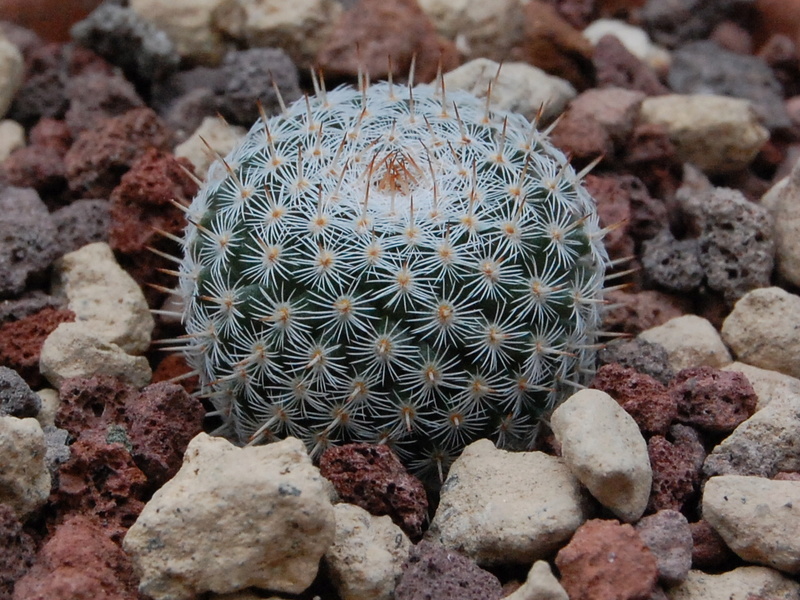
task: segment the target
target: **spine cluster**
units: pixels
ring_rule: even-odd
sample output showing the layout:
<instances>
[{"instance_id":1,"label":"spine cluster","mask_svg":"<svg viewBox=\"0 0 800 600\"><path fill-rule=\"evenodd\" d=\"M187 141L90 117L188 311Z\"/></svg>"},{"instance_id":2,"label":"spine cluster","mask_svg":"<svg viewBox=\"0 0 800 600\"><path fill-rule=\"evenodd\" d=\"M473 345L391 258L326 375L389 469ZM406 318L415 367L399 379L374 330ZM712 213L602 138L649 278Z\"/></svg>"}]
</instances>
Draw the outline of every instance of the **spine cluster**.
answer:
<instances>
[{"instance_id":1,"label":"spine cluster","mask_svg":"<svg viewBox=\"0 0 800 600\"><path fill-rule=\"evenodd\" d=\"M490 436L502 447L521 448L531 445L539 418L592 372L607 258L593 201L562 154L523 116L492 110L488 103L465 92L445 91L443 84L412 87L382 84L317 92L286 108L281 115L257 122L236 149L212 167L207 181L189 208L180 281L187 335L185 353L217 411L242 442L252 443L293 436L303 439L314 456L335 442L366 441L390 444L416 471L442 472L468 442Z\"/></svg>"}]
</instances>

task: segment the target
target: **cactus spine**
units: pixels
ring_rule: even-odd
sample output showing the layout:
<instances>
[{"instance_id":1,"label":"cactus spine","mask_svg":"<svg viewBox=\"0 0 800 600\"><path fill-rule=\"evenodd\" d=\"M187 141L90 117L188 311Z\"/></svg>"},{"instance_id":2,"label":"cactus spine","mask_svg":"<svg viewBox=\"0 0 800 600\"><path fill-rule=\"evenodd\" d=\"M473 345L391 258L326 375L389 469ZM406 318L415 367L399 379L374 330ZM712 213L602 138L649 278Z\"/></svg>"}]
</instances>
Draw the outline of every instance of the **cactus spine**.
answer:
<instances>
[{"instance_id":1,"label":"cactus spine","mask_svg":"<svg viewBox=\"0 0 800 600\"><path fill-rule=\"evenodd\" d=\"M562 153L522 116L492 109L487 102L462 91L445 91L443 83L406 88L387 82L355 89L346 87L305 97L271 119L263 117L227 157L212 166L207 181L189 208L179 289L185 305L186 355L218 413L243 444L294 436L304 440L313 456L334 442L365 441L389 443L416 471L442 472L466 444L480 437L492 437L501 447L524 448L532 444L538 419L592 372L607 258L593 201Z\"/></svg>"}]
</instances>

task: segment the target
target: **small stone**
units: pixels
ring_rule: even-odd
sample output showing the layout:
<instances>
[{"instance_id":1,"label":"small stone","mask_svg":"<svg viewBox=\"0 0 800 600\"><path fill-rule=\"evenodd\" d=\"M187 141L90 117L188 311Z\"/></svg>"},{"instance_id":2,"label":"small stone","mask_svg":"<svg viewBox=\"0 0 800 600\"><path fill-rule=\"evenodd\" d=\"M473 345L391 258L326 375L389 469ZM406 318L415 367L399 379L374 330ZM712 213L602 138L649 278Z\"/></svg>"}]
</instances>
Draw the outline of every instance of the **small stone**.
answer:
<instances>
[{"instance_id":1,"label":"small stone","mask_svg":"<svg viewBox=\"0 0 800 600\"><path fill-rule=\"evenodd\" d=\"M483 439L469 445L451 467L441 491L441 500L428 532L429 539L438 541L446 547L463 553L483 565L510 564L529 564L538 559L548 556L567 540L586 518L587 513L579 483L563 460L538 452L509 452L496 449L490 440ZM542 520L540 515L547 513L547 520Z\"/></svg>"},{"instance_id":2,"label":"small stone","mask_svg":"<svg viewBox=\"0 0 800 600\"><path fill-rule=\"evenodd\" d=\"M226 593L252 586L266 588L279 592L300 593L310 585L316 576L319 560L333 542L335 531L334 511L323 479L312 465L301 441L291 438L263 446L238 448L224 440L201 433L189 443L181 470L155 494L126 535L123 546L141 575L140 592L159 600L191 598L207 591Z\"/></svg>"},{"instance_id":3,"label":"small stone","mask_svg":"<svg viewBox=\"0 0 800 600\"><path fill-rule=\"evenodd\" d=\"M694 193L690 191L679 191L677 195L681 203L688 235L698 240L698 260L705 278L706 285L712 290L721 293L730 305L754 288L769 286L773 266L775 251L772 232L773 226L769 212L764 208L750 201L739 191L725 188L710 188L706 193Z\"/></svg>"},{"instance_id":4,"label":"small stone","mask_svg":"<svg viewBox=\"0 0 800 600\"><path fill-rule=\"evenodd\" d=\"M23 58L19 50L12 42L8 40L4 34L0 34L0 118L4 116L7 112L15 95L23 82L24 64Z\"/></svg>"},{"instance_id":5,"label":"small stone","mask_svg":"<svg viewBox=\"0 0 800 600\"><path fill-rule=\"evenodd\" d=\"M592 600L596 599L635 600L649 598L655 587L657 579L657 561L631 525L612 520L592 519L579 528L568 544L557 553L555 563L561 574L561 583L569 596L570 600Z\"/></svg>"},{"instance_id":6,"label":"small stone","mask_svg":"<svg viewBox=\"0 0 800 600\"><path fill-rule=\"evenodd\" d=\"M650 376L619 364L605 364L599 368L590 386L612 396L634 420L645 435L665 435L678 413L677 403L662 383Z\"/></svg>"},{"instance_id":7,"label":"small stone","mask_svg":"<svg viewBox=\"0 0 800 600\"><path fill-rule=\"evenodd\" d=\"M690 303L681 297L656 290L644 290L637 292L626 292L619 290L613 290L604 294L604 299L610 303L603 316L603 330L637 335L646 330L662 325L671 320L685 314L691 310Z\"/></svg>"},{"instance_id":8,"label":"small stone","mask_svg":"<svg viewBox=\"0 0 800 600\"><path fill-rule=\"evenodd\" d=\"M577 95L574 87L563 79L550 75L538 68L523 62L504 62L502 65L486 58L476 58L444 74L445 90L463 89L480 98L486 98L491 83L491 97L492 105L503 110L520 113L530 120L534 119L541 108L541 122L548 123L564 111L568 102Z\"/></svg>"},{"instance_id":9,"label":"small stone","mask_svg":"<svg viewBox=\"0 0 800 600\"><path fill-rule=\"evenodd\" d=\"M412 544L406 536L392 521L388 516L378 517L355 505L342 503L334 506L336 532L333 543L326 552L324 558L334 586L342 600L361 600L367 598L377 600L393 600L397 581L402 573L402 566L408 557Z\"/></svg>"},{"instance_id":10,"label":"small stone","mask_svg":"<svg viewBox=\"0 0 800 600\"><path fill-rule=\"evenodd\" d=\"M782 397L775 398L766 406L744 422L730 435L714 448L705 461L703 469L707 476L728 475L757 476L771 478L783 471L791 471L800 470L800 393L789 393Z\"/></svg>"},{"instance_id":11,"label":"small stone","mask_svg":"<svg viewBox=\"0 0 800 600\"><path fill-rule=\"evenodd\" d=\"M795 600L800 594L800 584L769 568L756 566L744 566L719 574L708 574L698 570L691 570L683 583L671 589L669 595L670 600Z\"/></svg>"},{"instance_id":12,"label":"small stone","mask_svg":"<svg viewBox=\"0 0 800 600\"><path fill-rule=\"evenodd\" d=\"M166 34L180 57L185 59L190 64L218 64L227 48L222 32L216 25L216 15L227 2L223 0L172 0L167 5L160 0L131 0L128 4L131 10Z\"/></svg>"},{"instance_id":13,"label":"small stone","mask_svg":"<svg viewBox=\"0 0 800 600\"><path fill-rule=\"evenodd\" d=\"M313 66L315 56L336 29L342 10L342 5L334 0L302 0L291 2L280 0L235 0L222 4L214 16L216 26L231 37L249 48L269 47L286 49L300 66L307 67ZM365 59L369 61L373 48L361 46ZM377 79L377 75L371 68L367 71Z\"/></svg>"},{"instance_id":14,"label":"small stone","mask_svg":"<svg viewBox=\"0 0 800 600\"><path fill-rule=\"evenodd\" d=\"M50 388L38 389L36 393L39 397L41 402L41 407L36 417L43 428L54 424L55 415L58 409L59 401L58 390Z\"/></svg>"},{"instance_id":15,"label":"small stone","mask_svg":"<svg viewBox=\"0 0 800 600\"><path fill-rule=\"evenodd\" d=\"M403 573L395 590L395 600L415 600L427 598L434 598L444 600L499 600L502 596L502 589L499 581L494 575L480 568L472 561L458 552L448 549L433 541L425 540L412 548L409 557L403 567Z\"/></svg>"},{"instance_id":16,"label":"small stone","mask_svg":"<svg viewBox=\"0 0 800 600\"><path fill-rule=\"evenodd\" d=\"M728 547L744 560L772 567L790 574L800 573L800 481L779 481L749 476L726 475L712 477L705 483L702 505L703 517L721 536Z\"/></svg>"},{"instance_id":17,"label":"small stone","mask_svg":"<svg viewBox=\"0 0 800 600\"><path fill-rule=\"evenodd\" d=\"M299 85L297 68L287 54L281 48L252 48L248 50L231 52L226 55L220 67L224 86L217 91L219 113L231 123L249 128L260 116L258 101L268 113L277 112L274 108L279 105L278 96L275 90L276 85L287 105L301 96Z\"/></svg>"},{"instance_id":18,"label":"small stone","mask_svg":"<svg viewBox=\"0 0 800 600\"><path fill-rule=\"evenodd\" d=\"M221 119L213 117L205 117L200 126L182 143L175 147L174 154L176 158L186 158L191 162L198 177L205 178L209 167L217 158L211 150L224 157L233 149L235 145L247 132L244 128L230 125Z\"/></svg>"},{"instance_id":19,"label":"small stone","mask_svg":"<svg viewBox=\"0 0 800 600\"><path fill-rule=\"evenodd\" d=\"M648 342L659 344L665 348L669 355L670 366L676 371L686 368L705 365L720 368L732 362L730 355L718 332L709 321L695 315L685 315L671 320L664 324L642 332L638 337Z\"/></svg>"},{"instance_id":20,"label":"small stone","mask_svg":"<svg viewBox=\"0 0 800 600\"><path fill-rule=\"evenodd\" d=\"M582 33L594 46L598 45L605 36L612 36L622 44L625 49L655 72L663 72L669 69L671 61L670 53L655 45L644 30L620 20L600 18L595 20L584 29Z\"/></svg>"},{"instance_id":21,"label":"small stone","mask_svg":"<svg viewBox=\"0 0 800 600\"><path fill-rule=\"evenodd\" d=\"M43 274L60 252L55 226L50 217L46 206L34 190L0 185L0 297L17 296L24 291L29 281Z\"/></svg>"},{"instance_id":22,"label":"small stone","mask_svg":"<svg viewBox=\"0 0 800 600\"><path fill-rule=\"evenodd\" d=\"M321 456L319 468L322 475L331 482L342 500L356 505L376 516L387 515L412 539L420 539L427 519L428 502L423 484L409 473L388 446L360 443L329 447Z\"/></svg>"},{"instance_id":23,"label":"small stone","mask_svg":"<svg viewBox=\"0 0 800 600\"><path fill-rule=\"evenodd\" d=\"M669 229L665 228L660 234L649 240L644 242L641 258L645 276L648 282L669 292L685 294L695 291L703 283L704 273L701 261L701 247L699 241L695 239L688 239L676 240Z\"/></svg>"},{"instance_id":24,"label":"small stone","mask_svg":"<svg viewBox=\"0 0 800 600\"><path fill-rule=\"evenodd\" d=\"M604 35L595 44L592 60L596 73L596 79L598 87L616 87L641 92L651 97L668 93L669 89L661 83L656 73L629 51L615 35Z\"/></svg>"},{"instance_id":25,"label":"small stone","mask_svg":"<svg viewBox=\"0 0 800 600\"><path fill-rule=\"evenodd\" d=\"M761 201L761 205L766 207L772 213L777 272L795 286L800 285L800 161L796 161L793 165L789 176L783 179L773 187Z\"/></svg>"},{"instance_id":26,"label":"small stone","mask_svg":"<svg viewBox=\"0 0 800 600\"><path fill-rule=\"evenodd\" d=\"M114 73L110 74L90 72L73 78L66 85L65 92L70 102L69 108L65 115L65 121L73 138L77 138L83 131L95 129L101 125L104 119L123 115L129 110L144 107L144 101L140 98L132 84L120 74Z\"/></svg>"},{"instance_id":27,"label":"small stone","mask_svg":"<svg viewBox=\"0 0 800 600\"><path fill-rule=\"evenodd\" d=\"M6 160L10 155L14 151L25 146L25 131L23 127L15 121L9 119L0 120L0 163Z\"/></svg>"},{"instance_id":28,"label":"small stone","mask_svg":"<svg viewBox=\"0 0 800 600\"><path fill-rule=\"evenodd\" d=\"M681 513L673 510L662 510L652 515L642 518L635 526L637 533L656 559L659 581L666 586L673 586L682 582L686 577L692 565L692 554L693 542L692 533L687 520Z\"/></svg>"},{"instance_id":29,"label":"small stone","mask_svg":"<svg viewBox=\"0 0 800 600\"><path fill-rule=\"evenodd\" d=\"M36 544L34 540L23 528L23 524L9 505L0 503L0 597L4 600L11 600L16 582L24 576L35 562Z\"/></svg>"},{"instance_id":30,"label":"small stone","mask_svg":"<svg viewBox=\"0 0 800 600\"><path fill-rule=\"evenodd\" d=\"M121 431L111 430L106 433L94 432L83 435L69 447L70 458L59 466L56 486L51 497L51 503L55 509L48 515L51 520L59 521L67 515L92 515L97 518L110 538L118 544L144 507L144 499L147 487L146 477L136 465L128 449L119 439Z\"/></svg>"},{"instance_id":31,"label":"small stone","mask_svg":"<svg viewBox=\"0 0 800 600\"><path fill-rule=\"evenodd\" d=\"M646 508L652 484L652 473L649 462L646 443L634 419L608 394L599 390L585 389L574 394L556 408L550 419L550 426L561 448L562 457L572 472L598 501L621 519L631 522L638 520Z\"/></svg>"},{"instance_id":32,"label":"small stone","mask_svg":"<svg viewBox=\"0 0 800 600\"><path fill-rule=\"evenodd\" d=\"M52 213L52 219L56 226L62 248L65 253L73 252L89 244L108 241L108 230L110 226L110 217L109 204L107 200L81 199L74 202Z\"/></svg>"},{"instance_id":33,"label":"small stone","mask_svg":"<svg viewBox=\"0 0 800 600\"><path fill-rule=\"evenodd\" d=\"M152 374L146 357L129 355L115 344L111 344L94 334L86 331L86 325L79 323L61 323L47 338L42 346L40 357L40 371L54 387L58 388L64 380L73 377L88 377L96 374L116 376L137 387L143 387L150 382Z\"/></svg>"},{"instance_id":34,"label":"small stone","mask_svg":"<svg viewBox=\"0 0 800 600\"><path fill-rule=\"evenodd\" d=\"M516 0L496 0L490 4L479 0L418 0L419 5L433 22L441 35L456 42L462 56L470 60L482 58L494 61L503 60L514 46L519 43L522 33L522 25L519 19L520 3Z\"/></svg>"},{"instance_id":35,"label":"small stone","mask_svg":"<svg viewBox=\"0 0 800 600\"><path fill-rule=\"evenodd\" d=\"M47 307L33 314L18 320L5 323L0 325L0 363L4 364L15 370L26 381L29 386L36 388L44 385L45 379L41 374L39 368L41 349L47 337L62 323L75 321L75 314L70 310ZM36 416L34 415L13 415L17 416Z\"/></svg>"},{"instance_id":36,"label":"small stone","mask_svg":"<svg viewBox=\"0 0 800 600\"><path fill-rule=\"evenodd\" d=\"M758 367L775 371L794 377L800 377L800 364L795 358L800 352L800 338L795 333L795 324L800 323L800 297L777 287L768 287L753 290L744 295L734 306L722 325L722 336L739 361Z\"/></svg>"},{"instance_id":37,"label":"small stone","mask_svg":"<svg viewBox=\"0 0 800 600\"><path fill-rule=\"evenodd\" d=\"M736 361L722 368L723 371L739 372L743 374L752 385L758 398L756 411L763 409L775 398L783 398L800 394L800 380L796 378L773 371Z\"/></svg>"},{"instance_id":38,"label":"small stone","mask_svg":"<svg viewBox=\"0 0 800 600\"><path fill-rule=\"evenodd\" d=\"M712 30L714 26L732 15L736 14L737 9L745 9L754 4L754 0L673 0L665 2L651 0L644 3L640 16L646 29L657 42L668 47L674 47L683 42L706 37Z\"/></svg>"},{"instance_id":39,"label":"small stone","mask_svg":"<svg viewBox=\"0 0 800 600\"><path fill-rule=\"evenodd\" d=\"M557 10L550 3L539 0L530 0L522 5L522 14L517 17L523 19L523 35L521 43L511 51L510 59L527 62L551 74L567 80L578 90L589 88L593 78L592 49L591 43L576 29L558 14Z\"/></svg>"},{"instance_id":40,"label":"small stone","mask_svg":"<svg viewBox=\"0 0 800 600\"><path fill-rule=\"evenodd\" d=\"M9 505L20 519L25 520L45 505L50 492L51 479L45 463L46 446L42 429L38 422L32 418L19 419L11 416L0 416L0 502Z\"/></svg>"},{"instance_id":41,"label":"small stone","mask_svg":"<svg viewBox=\"0 0 800 600\"><path fill-rule=\"evenodd\" d=\"M648 342L640 338L633 338L624 340L618 340L610 344L600 351L598 357L600 366L613 363L618 363L624 367L631 368L643 374L649 375L664 385L668 385L675 374L668 362L668 355L665 348L661 345Z\"/></svg>"},{"instance_id":42,"label":"small stone","mask_svg":"<svg viewBox=\"0 0 800 600\"><path fill-rule=\"evenodd\" d=\"M690 524L693 544L692 553L692 566L697 569L714 571L719 569L730 562L735 556L731 550L726 546L724 541L708 522L701 519L700 521Z\"/></svg>"},{"instance_id":43,"label":"small stone","mask_svg":"<svg viewBox=\"0 0 800 600\"><path fill-rule=\"evenodd\" d=\"M30 388L23 378L14 370L4 366L0 366L0 416L12 416L18 418L36 417L41 407L41 400ZM2 336L2 328L0 328L0 336Z\"/></svg>"},{"instance_id":44,"label":"small stone","mask_svg":"<svg viewBox=\"0 0 800 600\"><path fill-rule=\"evenodd\" d=\"M669 391L678 407L677 419L681 422L695 427L701 430L717 433L729 433L755 413L757 397L752 386L745 376L739 373L723 371L707 366L682 369L675 377Z\"/></svg>"},{"instance_id":45,"label":"small stone","mask_svg":"<svg viewBox=\"0 0 800 600\"><path fill-rule=\"evenodd\" d=\"M177 69L179 65L179 57L170 38L162 31L133 10L127 7L104 3L97 7L88 17L72 26L70 33L73 39L92 50L113 64L120 67L129 79L140 84L148 83L154 79L161 79Z\"/></svg>"},{"instance_id":46,"label":"small stone","mask_svg":"<svg viewBox=\"0 0 800 600\"><path fill-rule=\"evenodd\" d=\"M316 58L317 65L326 73L338 76L354 76L362 70L376 80L387 78L389 64L387 58L391 56L394 76L405 77L409 70L413 57L416 56L415 82L429 82L435 78L439 67L446 73L458 66L458 55L455 45L450 41L438 35L433 24L415 0L399 0L389 3L378 0L360 0L344 12L337 21L327 40L320 48Z\"/></svg>"},{"instance_id":47,"label":"small stone","mask_svg":"<svg viewBox=\"0 0 800 600\"><path fill-rule=\"evenodd\" d=\"M529 572L526 580L519 589L504 597L504 600L569 600L568 596L566 592L552 572L549 563L540 559L534 563Z\"/></svg>"},{"instance_id":48,"label":"small stone","mask_svg":"<svg viewBox=\"0 0 800 600\"><path fill-rule=\"evenodd\" d=\"M756 113L767 128L771 130L789 128L790 122L783 101L783 89L773 72L763 59L754 56L735 53L724 49L711 40L689 42L677 49L672 55L672 62L668 78L669 86L674 92L684 94L714 94L750 100Z\"/></svg>"},{"instance_id":49,"label":"small stone","mask_svg":"<svg viewBox=\"0 0 800 600\"><path fill-rule=\"evenodd\" d=\"M682 160L692 163L708 174L722 174L740 170L748 166L769 137L768 131L761 125L749 101L716 95L694 94L688 95L671 94L648 98L643 102L640 115L642 123L665 126Z\"/></svg>"},{"instance_id":50,"label":"small stone","mask_svg":"<svg viewBox=\"0 0 800 600\"><path fill-rule=\"evenodd\" d=\"M67 296L69 309L75 313L76 321L95 336L110 344L114 344L130 354L142 353L149 349L154 322L141 290L134 280L119 267L109 246L104 243L94 243L68 254L61 258L55 271L55 286Z\"/></svg>"},{"instance_id":51,"label":"small stone","mask_svg":"<svg viewBox=\"0 0 800 600\"><path fill-rule=\"evenodd\" d=\"M60 525L42 548L36 558L36 562L24 577L17 582L13 596L14 600L33 600L39 598L47 598L53 600L83 600L96 599L137 600L136 577L133 572L129 558L109 537L97 521L82 515L76 515Z\"/></svg>"},{"instance_id":52,"label":"small stone","mask_svg":"<svg viewBox=\"0 0 800 600\"><path fill-rule=\"evenodd\" d=\"M653 475L652 489L647 509L650 513L666 509L681 511L695 492L700 482L703 464L706 454L705 450L696 431L685 425L675 425L671 428L669 437L653 436L648 442L648 453Z\"/></svg>"},{"instance_id":53,"label":"small stone","mask_svg":"<svg viewBox=\"0 0 800 600\"><path fill-rule=\"evenodd\" d=\"M80 134L64 158L69 186L72 192L80 196L100 198L108 197L119 182L120 177L151 147L165 150L171 146L171 132L150 108L139 108L128 111L123 115L102 120L96 129L86 131Z\"/></svg>"}]
</instances>

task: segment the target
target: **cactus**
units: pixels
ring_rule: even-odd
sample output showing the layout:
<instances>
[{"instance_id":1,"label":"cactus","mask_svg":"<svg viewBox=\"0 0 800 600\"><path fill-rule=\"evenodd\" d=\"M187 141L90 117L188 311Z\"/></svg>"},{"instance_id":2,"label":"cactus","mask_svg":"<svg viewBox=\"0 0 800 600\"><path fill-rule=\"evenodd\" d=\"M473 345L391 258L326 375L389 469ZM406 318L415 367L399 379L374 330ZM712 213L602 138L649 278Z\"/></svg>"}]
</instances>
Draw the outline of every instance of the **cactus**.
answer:
<instances>
[{"instance_id":1,"label":"cactus","mask_svg":"<svg viewBox=\"0 0 800 600\"><path fill-rule=\"evenodd\" d=\"M436 84L402 87L390 82L325 91L323 86L268 120L264 115L226 158L215 163L188 211L178 291L184 302L185 354L225 425L245 444L294 436L303 439L313 457L335 442L363 441L389 444L415 471L441 474L467 443L488 436L503 448L524 448L532 445L540 418L592 373L607 259L594 202L564 155L549 143L547 135L518 114L504 112L466 92L446 90L440 78Z\"/></svg>"}]
</instances>

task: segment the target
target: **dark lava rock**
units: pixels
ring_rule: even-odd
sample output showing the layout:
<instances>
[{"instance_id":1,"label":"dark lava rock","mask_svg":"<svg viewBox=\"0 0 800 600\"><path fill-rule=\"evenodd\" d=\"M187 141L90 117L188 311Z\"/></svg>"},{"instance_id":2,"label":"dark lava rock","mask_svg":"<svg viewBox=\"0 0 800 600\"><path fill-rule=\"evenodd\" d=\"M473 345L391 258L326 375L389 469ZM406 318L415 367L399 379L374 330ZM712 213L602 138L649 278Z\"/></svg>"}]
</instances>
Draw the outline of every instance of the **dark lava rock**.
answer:
<instances>
[{"instance_id":1,"label":"dark lava rock","mask_svg":"<svg viewBox=\"0 0 800 600\"><path fill-rule=\"evenodd\" d=\"M51 475L52 481L54 486L58 486L58 472L59 466L67 461L71 457L69 432L51 425L47 425L42 428L44 435L46 447L45 463Z\"/></svg>"},{"instance_id":2,"label":"dark lava rock","mask_svg":"<svg viewBox=\"0 0 800 600\"><path fill-rule=\"evenodd\" d=\"M721 95L747 99L751 101L756 112L766 127L771 130L788 128L791 124L783 102L783 90L780 83L764 60L758 57L738 54L724 49L712 41L704 40L684 45L672 53L672 62L668 78L670 86L675 93L690 94L700 93Z\"/></svg>"},{"instance_id":3,"label":"dark lava rock","mask_svg":"<svg viewBox=\"0 0 800 600\"><path fill-rule=\"evenodd\" d=\"M167 34L130 8L110 4L106 2L102 4L85 19L75 24L70 32L73 39L92 50L113 64L121 68L129 79L139 85L147 85L154 79L162 79L178 69L180 58Z\"/></svg>"},{"instance_id":4,"label":"dark lava rock","mask_svg":"<svg viewBox=\"0 0 800 600\"><path fill-rule=\"evenodd\" d=\"M601 367L589 387L604 391L614 398L634 419L642 432L646 435L665 435L678 413L676 398L669 394L665 386L650 376L617 364L608 364Z\"/></svg>"},{"instance_id":5,"label":"dark lava rock","mask_svg":"<svg viewBox=\"0 0 800 600\"><path fill-rule=\"evenodd\" d=\"M342 500L358 505L376 516L387 515L413 539L420 539L426 521L428 504L424 488L420 481L408 473L397 457L387 446L361 443L330 447L323 454L320 460L320 473L331 482Z\"/></svg>"},{"instance_id":6,"label":"dark lava rock","mask_svg":"<svg viewBox=\"0 0 800 600\"><path fill-rule=\"evenodd\" d=\"M36 557L36 563L17 583L13 596L14 600L112 600L140 600L137 589L138 581L129 558L122 549L109 538L108 533L96 520L84 515L76 515L61 524Z\"/></svg>"},{"instance_id":7,"label":"dark lava rock","mask_svg":"<svg viewBox=\"0 0 800 600\"><path fill-rule=\"evenodd\" d=\"M31 278L42 275L56 258L61 254L56 228L50 217L46 206L41 200L35 190L5 186L0 189L0 298L17 296L24 291Z\"/></svg>"},{"instance_id":8,"label":"dark lava rock","mask_svg":"<svg viewBox=\"0 0 800 600\"><path fill-rule=\"evenodd\" d=\"M95 129L103 119L122 115L131 109L144 107L144 103L137 93L132 84L119 74L114 73L110 74L94 72L90 72L73 78L67 83L66 91L70 104L65 116L65 121L74 139L83 131Z\"/></svg>"},{"instance_id":9,"label":"dark lava rock","mask_svg":"<svg viewBox=\"0 0 800 600\"><path fill-rule=\"evenodd\" d=\"M65 302L65 298L61 297L51 296L40 290L34 290L12 300L0 300L0 323L18 320L35 313L47 307L60 308L64 306Z\"/></svg>"},{"instance_id":10,"label":"dark lava rock","mask_svg":"<svg viewBox=\"0 0 800 600\"><path fill-rule=\"evenodd\" d=\"M662 84L654 70L630 52L615 35L605 35L598 41L593 50L592 59L596 72L596 79L598 87L615 87L639 91L649 96L661 95L669 92L668 88Z\"/></svg>"},{"instance_id":11,"label":"dark lava rock","mask_svg":"<svg viewBox=\"0 0 800 600\"><path fill-rule=\"evenodd\" d=\"M4 366L0 366L0 416L11 416L19 418L36 417L41 407L41 400L37 394L33 392L23 378L14 370ZM3 334L0 333L0 340ZM0 357L0 362L4 362Z\"/></svg>"},{"instance_id":12,"label":"dark lava rock","mask_svg":"<svg viewBox=\"0 0 800 600\"><path fill-rule=\"evenodd\" d=\"M34 539L23 530L23 525L18 519L13 509L5 504L0 504L0 600L11 600L16 582L24 576L34 564L36 551L36 545Z\"/></svg>"},{"instance_id":13,"label":"dark lava rock","mask_svg":"<svg viewBox=\"0 0 800 600\"><path fill-rule=\"evenodd\" d=\"M635 529L645 544L656 558L659 581L666 586L678 585L685 580L692 565L692 555L693 541L690 526L685 516L679 512L671 510L662 510L652 515L644 517L635 525Z\"/></svg>"},{"instance_id":14,"label":"dark lava rock","mask_svg":"<svg viewBox=\"0 0 800 600\"><path fill-rule=\"evenodd\" d=\"M46 339L61 323L75 321L75 314L69 310L48 307L16 321L8 322L0 325L0 363L7 365L18 372L31 387L38 388L47 385L46 379L42 376L39 370L39 361L41 349Z\"/></svg>"},{"instance_id":15,"label":"dark lava rock","mask_svg":"<svg viewBox=\"0 0 800 600\"><path fill-rule=\"evenodd\" d=\"M651 284L670 292L687 293L694 291L703 283L704 273L700 260L700 242L696 239L687 239L677 240L668 229L664 229L660 234L643 244L642 263L646 280Z\"/></svg>"},{"instance_id":16,"label":"dark lava rock","mask_svg":"<svg viewBox=\"0 0 800 600\"><path fill-rule=\"evenodd\" d=\"M471 560L455 551L447 549L437 543L429 541L422 541L411 549L409 557L403 566L403 572L397 584L394 594L395 600L499 600L503 594L500 582L495 576L479 567Z\"/></svg>"},{"instance_id":17,"label":"dark lava rock","mask_svg":"<svg viewBox=\"0 0 800 600\"><path fill-rule=\"evenodd\" d=\"M721 568L735 557L734 553L729 549L722 538L707 521L702 520L689 524L693 542L692 555L692 565L695 569L714 570Z\"/></svg>"},{"instance_id":18,"label":"dark lava rock","mask_svg":"<svg viewBox=\"0 0 800 600\"><path fill-rule=\"evenodd\" d=\"M73 193L81 197L98 198L108 197L119 182L121 177L151 147L166 151L171 145L172 133L150 108L137 108L120 116L104 119L96 129L86 131L81 134L65 156L65 162L69 186Z\"/></svg>"},{"instance_id":19,"label":"dark lava rock","mask_svg":"<svg viewBox=\"0 0 800 600\"><path fill-rule=\"evenodd\" d=\"M640 339L635 338L627 340L621 340L611 343L599 352L598 358L601 365L605 364L618 363L622 366L632 368L641 373L649 375L664 385L668 385L675 375L669 364L668 353L663 346Z\"/></svg>"},{"instance_id":20,"label":"dark lava rock","mask_svg":"<svg viewBox=\"0 0 800 600\"><path fill-rule=\"evenodd\" d=\"M701 366L681 370L675 377L669 391L677 404L679 421L705 431L720 433L729 433L745 420L754 414L758 399L753 387L742 373L734 371L724 371L708 366Z\"/></svg>"},{"instance_id":21,"label":"dark lava rock","mask_svg":"<svg viewBox=\"0 0 800 600\"><path fill-rule=\"evenodd\" d=\"M85 245L96 242L108 242L108 230L110 226L110 213L108 201L99 199L82 199L74 202L52 213L52 217L57 229L63 252L67 253L77 250Z\"/></svg>"},{"instance_id":22,"label":"dark lava rock","mask_svg":"<svg viewBox=\"0 0 800 600\"><path fill-rule=\"evenodd\" d=\"M228 53L225 57L220 68L225 86L216 91L219 111L229 122L249 128L259 118L258 101L268 114L279 113L280 107L274 86L276 84L287 105L301 96L297 69L289 57L281 48L254 48Z\"/></svg>"},{"instance_id":23,"label":"dark lava rock","mask_svg":"<svg viewBox=\"0 0 800 600\"><path fill-rule=\"evenodd\" d=\"M755 0L647 0L641 11L640 16L647 31L656 42L671 48L685 42L706 37L716 25L734 14L755 4Z\"/></svg>"},{"instance_id":24,"label":"dark lava rock","mask_svg":"<svg viewBox=\"0 0 800 600\"><path fill-rule=\"evenodd\" d=\"M702 269L707 286L712 290L721 293L730 306L752 289L769 286L774 262L775 249L772 231L772 217L765 208L747 200L739 191L726 188L712 188L696 194L683 189L678 194L687 222L687 236L696 239L699 246L698 260Z\"/></svg>"},{"instance_id":25,"label":"dark lava rock","mask_svg":"<svg viewBox=\"0 0 800 600\"><path fill-rule=\"evenodd\" d=\"M706 453L698 433L690 427L677 424L672 426L668 436L653 436L648 442L648 452L653 473L652 490L647 509L649 513L667 509L681 511L696 491L700 481L702 468Z\"/></svg>"}]
</instances>

